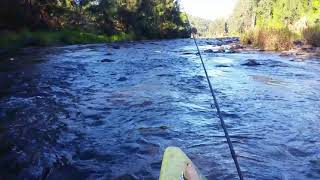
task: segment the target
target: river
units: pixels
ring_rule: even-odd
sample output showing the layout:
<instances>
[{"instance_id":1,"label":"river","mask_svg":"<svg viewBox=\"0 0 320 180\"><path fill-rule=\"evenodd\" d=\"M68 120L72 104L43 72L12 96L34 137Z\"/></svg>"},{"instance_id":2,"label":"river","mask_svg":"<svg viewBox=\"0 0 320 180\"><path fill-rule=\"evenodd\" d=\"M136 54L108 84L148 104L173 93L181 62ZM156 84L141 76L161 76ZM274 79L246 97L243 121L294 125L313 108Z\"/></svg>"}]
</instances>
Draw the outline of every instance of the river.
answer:
<instances>
[{"instance_id":1,"label":"river","mask_svg":"<svg viewBox=\"0 0 320 180\"><path fill-rule=\"evenodd\" d=\"M164 149L169 146L177 146L183 149L208 179L235 179L237 175L225 138L215 111L211 108L212 98L192 39L149 41L122 43L67 46L63 47L29 48L20 50L11 55L1 55L0 63L0 179L158 179ZM243 172L246 179L320 179L320 59L310 59L306 61L291 61L292 57L280 57L278 53L249 51L235 54L219 53L203 53L205 61ZM256 59L260 66L243 66L247 59ZM201 40L200 45L202 50L206 48L209 40Z\"/></svg>"}]
</instances>

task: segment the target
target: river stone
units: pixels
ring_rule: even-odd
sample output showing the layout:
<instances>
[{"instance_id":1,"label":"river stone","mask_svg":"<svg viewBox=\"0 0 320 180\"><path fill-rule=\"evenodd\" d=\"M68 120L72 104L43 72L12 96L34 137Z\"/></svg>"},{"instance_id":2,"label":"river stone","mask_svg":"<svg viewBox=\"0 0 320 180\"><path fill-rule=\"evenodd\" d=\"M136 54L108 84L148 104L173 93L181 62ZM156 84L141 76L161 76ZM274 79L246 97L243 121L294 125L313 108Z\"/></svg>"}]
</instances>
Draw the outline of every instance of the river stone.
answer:
<instances>
[{"instance_id":1,"label":"river stone","mask_svg":"<svg viewBox=\"0 0 320 180\"><path fill-rule=\"evenodd\" d=\"M258 66L262 64L258 63L255 59L248 59L247 62L242 64L244 66Z\"/></svg>"}]
</instances>

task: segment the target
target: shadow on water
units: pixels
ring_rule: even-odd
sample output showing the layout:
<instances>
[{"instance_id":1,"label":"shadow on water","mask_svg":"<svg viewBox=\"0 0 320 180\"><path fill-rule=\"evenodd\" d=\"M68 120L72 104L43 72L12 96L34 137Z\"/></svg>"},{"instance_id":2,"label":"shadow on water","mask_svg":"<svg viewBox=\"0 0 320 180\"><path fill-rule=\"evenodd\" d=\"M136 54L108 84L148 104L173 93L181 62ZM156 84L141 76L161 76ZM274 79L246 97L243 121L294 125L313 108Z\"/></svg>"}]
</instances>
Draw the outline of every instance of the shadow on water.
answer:
<instances>
[{"instance_id":1,"label":"shadow on water","mask_svg":"<svg viewBox=\"0 0 320 180\"><path fill-rule=\"evenodd\" d=\"M201 66L191 40L187 40L151 41L131 43L103 44L45 48L25 49L13 55L8 55L0 60L0 179L157 179L160 171L162 153L167 146L178 146L182 148L209 179L236 179L236 173L220 124L210 106L212 102ZM316 61L294 62L284 59L273 53L251 53L204 55L210 76L215 88L229 130L243 170L246 177L257 179L320 179L319 152L319 136L320 78L319 74L320 64ZM249 59L256 59L260 65L256 67L242 66ZM208 40L203 40L202 47L208 46Z\"/></svg>"}]
</instances>

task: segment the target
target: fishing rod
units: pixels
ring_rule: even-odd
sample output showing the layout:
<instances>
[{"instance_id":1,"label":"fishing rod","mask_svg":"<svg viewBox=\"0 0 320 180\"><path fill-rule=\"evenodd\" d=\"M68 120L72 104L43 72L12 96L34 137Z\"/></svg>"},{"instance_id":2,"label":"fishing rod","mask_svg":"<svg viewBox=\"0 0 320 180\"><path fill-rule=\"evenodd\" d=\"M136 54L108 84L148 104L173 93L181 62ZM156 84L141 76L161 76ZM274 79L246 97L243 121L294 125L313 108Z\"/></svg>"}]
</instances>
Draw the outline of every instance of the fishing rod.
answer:
<instances>
[{"instance_id":1,"label":"fishing rod","mask_svg":"<svg viewBox=\"0 0 320 180\"><path fill-rule=\"evenodd\" d=\"M221 113L220 107L212 86L204 61L202 57L201 52L198 45L195 31L194 30L192 27L188 17L187 13L185 13L187 21L189 32L190 30L192 35L192 39L193 39L199 55L203 69L205 73L206 78L209 86L214 103L215 108L222 127L228 144L231 155L237 170L238 175L240 180L244 180L243 176L234 148L227 129L225 122Z\"/></svg>"}]
</instances>

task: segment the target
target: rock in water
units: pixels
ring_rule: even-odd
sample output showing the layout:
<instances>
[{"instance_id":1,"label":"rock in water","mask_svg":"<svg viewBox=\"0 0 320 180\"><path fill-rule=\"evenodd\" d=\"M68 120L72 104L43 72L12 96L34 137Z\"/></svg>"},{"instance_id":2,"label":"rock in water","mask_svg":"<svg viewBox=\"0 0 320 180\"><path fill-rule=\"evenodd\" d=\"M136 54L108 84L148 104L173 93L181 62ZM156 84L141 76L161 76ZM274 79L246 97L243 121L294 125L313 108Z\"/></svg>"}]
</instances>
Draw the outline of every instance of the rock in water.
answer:
<instances>
[{"instance_id":1,"label":"rock in water","mask_svg":"<svg viewBox=\"0 0 320 180\"><path fill-rule=\"evenodd\" d=\"M248 59L247 62L242 64L244 66L258 66L262 64L258 63L255 59Z\"/></svg>"},{"instance_id":2,"label":"rock in water","mask_svg":"<svg viewBox=\"0 0 320 180\"><path fill-rule=\"evenodd\" d=\"M121 77L116 81L126 81L128 79L125 77Z\"/></svg>"},{"instance_id":3,"label":"rock in water","mask_svg":"<svg viewBox=\"0 0 320 180\"><path fill-rule=\"evenodd\" d=\"M101 61L101 62L106 63L114 62L114 60L108 59L104 59L102 60Z\"/></svg>"}]
</instances>

